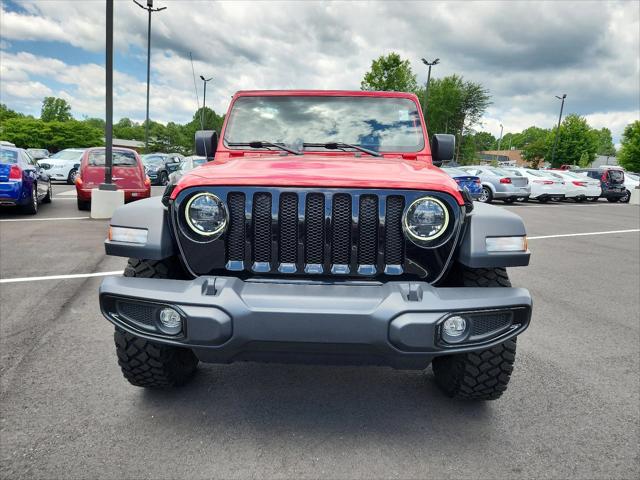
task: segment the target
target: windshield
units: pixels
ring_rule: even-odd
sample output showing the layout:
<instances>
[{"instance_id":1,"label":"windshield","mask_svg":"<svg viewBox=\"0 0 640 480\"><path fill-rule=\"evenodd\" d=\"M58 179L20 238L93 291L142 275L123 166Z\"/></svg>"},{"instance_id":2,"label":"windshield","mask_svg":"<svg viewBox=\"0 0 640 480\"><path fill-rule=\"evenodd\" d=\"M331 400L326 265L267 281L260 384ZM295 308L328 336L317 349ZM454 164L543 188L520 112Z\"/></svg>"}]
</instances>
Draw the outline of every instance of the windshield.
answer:
<instances>
[{"instance_id":1,"label":"windshield","mask_svg":"<svg viewBox=\"0 0 640 480\"><path fill-rule=\"evenodd\" d=\"M412 100L404 98L304 96L257 96L238 98L232 107L224 137L225 145L261 141L281 143L301 151L303 143L321 145L305 147L308 150L316 150L326 144L338 142L348 143L380 152L416 152L424 148L424 138L417 105Z\"/></svg>"},{"instance_id":2,"label":"windshield","mask_svg":"<svg viewBox=\"0 0 640 480\"><path fill-rule=\"evenodd\" d=\"M4 149L0 149L0 163L7 164L15 164L18 162L18 158L17 151L13 150Z\"/></svg>"},{"instance_id":3,"label":"windshield","mask_svg":"<svg viewBox=\"0 0 640 480\"><path fill-rule=\"evenodd\" d=\"M163 156L155 155L143 155L142 160L143 164L148 165L154 164L155 165L159 165L163 163L164 162L164 158Z\"/></svg>"},{"instance_id":4,"label":"windshield","mask_svg":"<svg viewBox=\"0 0 640 480\"><path fill-rule=\"evenodd\" d=\"M82 155L84 151L72 150L63 150L58 152L50 157L52 159L71 160L75 160L79 159Z\"/></svg>"},{"instance_id":5,"label":"windshield","mask_svg":"<svg viewBox=\"0 0 640 480\"><path fill-rule=\"evenodd\" d=\"M113 150L113 166L129 166L133 167L137 166L137 161L134 153L126 151ZM87 162L89 166L105 166L105 150L93 150L89 153Z\"/></svg>"}]
</instances>

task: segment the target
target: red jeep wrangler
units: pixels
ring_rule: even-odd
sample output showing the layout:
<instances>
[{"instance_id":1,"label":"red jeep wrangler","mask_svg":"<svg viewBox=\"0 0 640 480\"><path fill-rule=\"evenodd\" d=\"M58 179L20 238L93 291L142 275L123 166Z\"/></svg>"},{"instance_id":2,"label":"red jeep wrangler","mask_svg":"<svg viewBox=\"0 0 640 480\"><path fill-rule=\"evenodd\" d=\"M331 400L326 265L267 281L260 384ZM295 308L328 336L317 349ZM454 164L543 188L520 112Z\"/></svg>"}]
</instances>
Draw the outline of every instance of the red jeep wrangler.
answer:
<instances>
[{"instance_id":1,"label":"red jeep wrangler","mask_svg":"<svg viewBox=\"0 0 640 480\"><path fill-rule=\"evenodd\" d=\"M124 276L104 279L99 291L102 314L114 324L117 355L124 375L134 386L167 387L182 384L193 374L199 361L218 363L250 361L389 365L398 368L425 369L431 362L436 381L447 395L486 400L498 398L507 387L515 359L516 337L529 326L532 302L528 290L511 287L505 268L529 264L525 228L519 216L496 206L473 203L469 195L435 165L454 157L454 136L434 135L430 147L418 99L409 93L346 91L250 91L237 93L232 99L220 139L214 131L196 133L196 152L213 160L166 187L165 195L119 207L112 219L106 253L130 258Z\"/></svg>"}]
</instances>

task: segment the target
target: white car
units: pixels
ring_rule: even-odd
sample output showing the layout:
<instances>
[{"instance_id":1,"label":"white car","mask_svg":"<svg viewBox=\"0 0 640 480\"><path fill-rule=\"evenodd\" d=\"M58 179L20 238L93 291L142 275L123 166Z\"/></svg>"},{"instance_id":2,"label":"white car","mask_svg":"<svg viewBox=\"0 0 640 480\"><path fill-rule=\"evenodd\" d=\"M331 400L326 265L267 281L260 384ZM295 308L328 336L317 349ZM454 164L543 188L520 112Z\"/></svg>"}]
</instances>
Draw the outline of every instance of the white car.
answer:
<instances>
[{"instance_id":1,"label":"white car","mask_svg":"<svg viewBox=\"0 0 640 480\"><path fill-rule=\"evenodd\" d=\"M86 149L64 149L49 157L38 162L52 180L60 180L65 181L69 184L74 184L78 173L81 159Z\"/></svg>"},{"instance_id":2,"label":"white car","mask_svg":"<svg viewBox=\"0 0 640 480\"><path fill-rule=\"evenodd\" d=\"M535 199L542 203L552 200L560 200L564 198L566 194L566 187L564 181L552 177L543 171L524 168L515 168L509 167L504 169L516 175L527 178L531 187L531 192L530 199Z\"/></svg>"},{"instance_id":3,"label":"white car","mask_svg":"<svg viewBox=\"0 0 640 480\"><path fill-rule=\"evenodd\" d=\"M565 198L580 202L589 199L597 198L602 194L601 185L599 180L595 180L590 178L568 170L546 170L545 173L565 182L566 191L565 194Z\"/></svg>"}]
</instances>

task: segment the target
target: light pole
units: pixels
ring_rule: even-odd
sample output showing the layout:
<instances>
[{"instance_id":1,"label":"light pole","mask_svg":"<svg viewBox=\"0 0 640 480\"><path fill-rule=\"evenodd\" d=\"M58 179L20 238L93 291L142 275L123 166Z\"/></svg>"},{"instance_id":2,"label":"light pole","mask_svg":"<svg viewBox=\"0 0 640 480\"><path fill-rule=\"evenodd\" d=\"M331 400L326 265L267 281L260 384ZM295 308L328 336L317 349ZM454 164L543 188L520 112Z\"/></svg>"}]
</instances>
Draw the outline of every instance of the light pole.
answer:
<instances>
[{"instance_id":1,"label":"light pole","mask_svg":"<svg viewBox=\"0 0 640 480\"><path fill-rule=\"evenodd\" d=\"M500 136L498 142L498 147L497 151L500 152L502 138L503 136L503 124L500 124L501 132L500 131ZM496 161L498 161L498 157L499 153L497 153L496 156Z\"/></svg>"},{"instance_id":2,"label":"light pole","mask_svg":"<svg viewBox=\"0 0 640 480\"><path fill-rule=\"evenodd\" d=\"M428 66L428 74L426 86L425 91L425 100L424 102L425 104L423 108L423 114L425 117L425 122L426 120L426 105L428 96L428 92L430 80L431 70L432 66L437 65L440 61L439 57L437 58L431 62L428 61L424 58L422 58L422 62L426 65Z\"/></svg>"},{"instance_id":3,"label":"light pole","mask_svg":"<svg viewBox=\"0 0 640 480\"><path fill-rule=\"evenodd\" d=\"M112 165L113 113L113 16L113 0L106 0L106 55L105 59L106 79L106 86L105 105L106 109L105 122L105 174L104 183L99 185L99 190L105 190L110 191L118 189L112 181Z\"/></svg>"},{"instance_id":4,"label":"light pole","mask_svg":"<svg viewBox=\"0 0 640 480\"><path fill-rule=\"evenodd\" d=\"M146 117L145 140L145 151L148 150L149 132L149 104L150 82L150 48L151 16L152 12L158 12L166 9L168 7L164 7L153 9L153 0L147 0L147 6L145 7L136 0L133 0L136 5L143 9L148 11L148 33L147 72L147 78L146 101Z\"/></svg>"},{"instance_id":5,"label":"light pole","mask_svg":"<svg viewBox=\"0 0 640 480\"><path fill-rule=\"evenodd\" d=\"M199 75L202 80L204 85L203 102L203 106L201 112L201 127L204 131L204 115L206 104L206 92L207 84L211 79L212 81L213 77L206 79L203 75Z\"/></svg>"},{"instance_id":6,"label":"light pole","mask_svg":"<svg viewBox=\"0 0 640 480\"><path fill-rule=\"evenodd\" d=\"M567 94L563 94L561 97L556 95L556 99L557 98L561 100L561 106L558 123L552 153L551 165L553 168L555 158L555 154L557 146L559 139L559 131L561 123L562 116L564 103L567 96Z\"/></svg>"}]
</instances>

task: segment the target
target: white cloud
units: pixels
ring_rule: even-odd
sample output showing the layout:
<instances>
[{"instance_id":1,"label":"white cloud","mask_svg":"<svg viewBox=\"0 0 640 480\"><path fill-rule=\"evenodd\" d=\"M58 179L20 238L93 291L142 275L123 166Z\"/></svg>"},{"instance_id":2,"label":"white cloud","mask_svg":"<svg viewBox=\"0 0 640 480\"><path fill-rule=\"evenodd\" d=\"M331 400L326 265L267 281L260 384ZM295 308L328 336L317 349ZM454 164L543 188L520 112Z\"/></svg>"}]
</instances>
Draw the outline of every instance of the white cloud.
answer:
<instances>
[{"instance_id":1,"label":"white cloud","mask_svg":"<svg viewBox=\"0 0 640 480\"><path fill-rule=\"evenodd\" d=\"M208 88L207 103L219 111L224 111L232 94L239 89L288 88L357 89L373 58L394 50L410 60L421 82L426 80L426 70L419 60L422 56L441 57L441 62L433 71L433 78L456 73L486 86L493 96L493 104L483 120L484 128L498 136L500 122L509 133L534 125L549 128L556 124L559 104L554 95L568 93L565 113L585 114L594 126L608 126L618 139L627 118L636 118L640 103L640 15L636 2L581 3L487 2L445 3L406 2L336 3L314 2L172 2L157 0L155 4L169 9L153 15L151 117L161 121L189 121L196 107L189 52L193 52L196 73L214 77ZM36 52L2 53L0 58L2 102L34 112L39 111L43 83L54 95L69 95L75 115L101 116L104 109L104 68L96 64L75 65L73 59L44 57ZM103 2L47 1L21 3L23 11L11 12L4 7L0 16L4 51L12 41L34 40L65 43L90 52L103 52L105 19ZM117 52L139 59L140 78L144 78L146 43L146 14L130 1L115 3L114 36ZM118 70L115 75L115 117L126 116L138 120L144 119L146 83ZM24 94L29 85L33 85L31 104ZM49 85L44 78L48 75L57 83Z\"/></svg>"}]
</instances>

